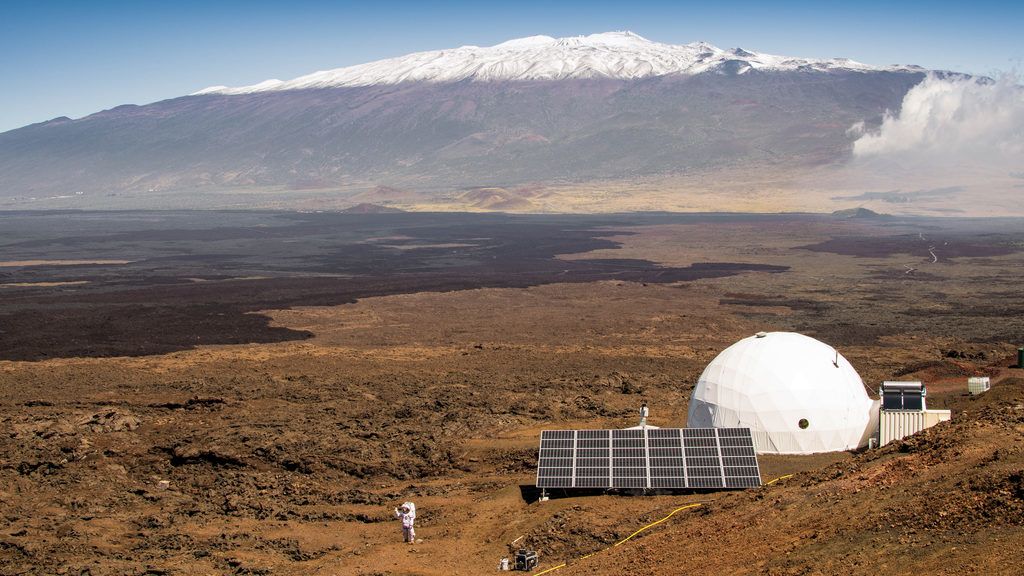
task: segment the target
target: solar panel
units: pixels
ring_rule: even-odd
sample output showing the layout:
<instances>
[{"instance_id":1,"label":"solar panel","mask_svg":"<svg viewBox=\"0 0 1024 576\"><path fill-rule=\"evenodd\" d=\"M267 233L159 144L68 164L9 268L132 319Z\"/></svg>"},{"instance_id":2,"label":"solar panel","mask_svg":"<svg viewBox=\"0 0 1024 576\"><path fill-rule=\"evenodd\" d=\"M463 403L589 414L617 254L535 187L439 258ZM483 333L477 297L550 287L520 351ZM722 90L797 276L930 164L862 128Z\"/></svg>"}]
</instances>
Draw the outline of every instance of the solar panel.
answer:
<instances>
[{"instance_id":1,"label":"solar panel","mask_svg":"<svg viewBox=\"0 0 1024 576\"><path fill-rule=\"evenodd\" d=\"M901 382L897 381L884 381L879 391L882 402L882 410L925 411L925 405L926 389L922 382L918 381Z\"/></svg>"},{"instance_id":2,"label":"solar panel","mask_svg":"<svg viewBox=\"0 0 1024 576\"><path fill-rule=\"evenodd\" d=\"M761 486L758 462L749 428L644 428L616 430L546 430L541 433L536 486L540 488L570 488L738 489Z\"/></svg>"}]
</instances>

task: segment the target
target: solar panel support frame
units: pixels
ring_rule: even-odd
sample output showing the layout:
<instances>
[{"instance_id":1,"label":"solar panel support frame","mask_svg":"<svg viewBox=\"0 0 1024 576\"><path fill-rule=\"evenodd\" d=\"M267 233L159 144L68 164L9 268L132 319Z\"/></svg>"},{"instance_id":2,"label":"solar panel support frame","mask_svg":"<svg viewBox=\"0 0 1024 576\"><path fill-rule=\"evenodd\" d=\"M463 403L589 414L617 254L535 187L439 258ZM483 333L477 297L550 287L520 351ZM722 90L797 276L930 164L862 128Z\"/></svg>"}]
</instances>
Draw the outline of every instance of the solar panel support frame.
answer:
<instances>
[{"instance_id":1,"label":"solar panel support frame","mask_svg":"<svg viewBox=\"0 0 1024 576\"><path fill-rule=\"evenodd\" d=\"M650 455L650 439L648 434L648 430L645 426L642 430L644 438L644 459L646 472L645 477L646 488L651 489L651 478Z\"/></svg>"},{"instance_id":2,"label":"solar panel support frame","mask_svg":"<svg viewBox=\"0 0 1024 576\"><path fill-rule=\"evenodd\" d=\"M573 486L577 485L576 484L576 477L577 459L575 456L578 452L578 432L574 430L572 439L573 443L572 471L571 481Z\"/></svg>"},{"instance_id":3,"label":"solar panel support frame","mask_svg":"<svg viewBox=\"0 0 1024 576\"><path fill-rule=\"evenodd\" d=\"M719 463L719 468L721 475L722 484L723 488L727 486L727 481L725 471L725 464L723 456L722 441L719 431L719 429L715 428L715 442Z\"/></svg>"},{"instance_id":4,"label":"solar panel support frame","mask_svg":"<svg viewBox=\"0 0 1024 576\"><path fill-rule=\"evenodd\" d=\"M614 452L612 430L607 430L608 448L608 488L611 488L614 484Z\"/></svg>"}]
</instances>

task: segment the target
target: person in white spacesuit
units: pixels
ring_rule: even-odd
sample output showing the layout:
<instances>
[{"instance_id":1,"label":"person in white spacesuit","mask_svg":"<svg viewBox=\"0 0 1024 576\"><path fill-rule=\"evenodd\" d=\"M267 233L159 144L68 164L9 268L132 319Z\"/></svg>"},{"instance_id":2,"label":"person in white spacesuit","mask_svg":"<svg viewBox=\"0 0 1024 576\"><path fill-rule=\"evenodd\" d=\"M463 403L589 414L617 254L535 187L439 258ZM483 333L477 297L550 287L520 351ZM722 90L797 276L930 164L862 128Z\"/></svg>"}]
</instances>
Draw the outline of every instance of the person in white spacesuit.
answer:
<instances>
[{"instance_id":1,"label":"person in white spacesuit","mask_svg":"<svg viewBox=\"0 0 1024 576\"><path fill-rule=\"evenodd\" d=\"M393 509L397 519L401 520L402 524L404 541L410 544L415 543L415 537L414 524L416 516L415 504L411 502L405 502L400 507Z\"/></svg>"}]
</instances>

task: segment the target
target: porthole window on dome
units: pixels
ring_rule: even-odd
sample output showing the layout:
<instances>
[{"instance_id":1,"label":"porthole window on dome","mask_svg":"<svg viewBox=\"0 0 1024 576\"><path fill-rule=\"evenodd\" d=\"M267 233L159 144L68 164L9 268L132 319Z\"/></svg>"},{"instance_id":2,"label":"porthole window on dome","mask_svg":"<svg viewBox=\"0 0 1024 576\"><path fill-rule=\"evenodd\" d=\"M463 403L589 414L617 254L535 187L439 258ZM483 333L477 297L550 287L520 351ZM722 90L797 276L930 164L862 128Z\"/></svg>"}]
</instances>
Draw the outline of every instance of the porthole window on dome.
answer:
<instances>
[{"instance_id":1,"label":"porthole window on dome","mask_svg":"<svg viewBox=\"0 0 1024 576\"><path fill-rule=\"evenodd\" d=\"M807 429L809 426L809 421L806 419L800 419L798 423L799 428L802 429Z\"/></svg>"}]
</instances>

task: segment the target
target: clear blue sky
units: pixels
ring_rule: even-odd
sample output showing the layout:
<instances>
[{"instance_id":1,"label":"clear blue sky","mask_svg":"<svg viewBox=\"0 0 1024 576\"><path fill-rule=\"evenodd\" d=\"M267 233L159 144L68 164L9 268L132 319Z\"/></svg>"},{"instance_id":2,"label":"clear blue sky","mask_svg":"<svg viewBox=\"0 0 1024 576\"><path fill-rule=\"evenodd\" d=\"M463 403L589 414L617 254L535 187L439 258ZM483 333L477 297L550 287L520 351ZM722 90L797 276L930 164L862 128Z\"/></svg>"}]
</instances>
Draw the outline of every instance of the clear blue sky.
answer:
<instances>
[{"instance_id":1,"label":"clear blue sky","mask_svg":"<svg viewBox=\"0 0 1024 576\"><path fill-rule=\"evenodd\" d=\"M317 70L335 68L413 52L471 44L490 45L517 37L544 34L558 37L628 29L657 42L680 43L705 40L724 48L739 46L754 51L805 57L847 57L873 64L899 63L982 74L1019 70L1024 53L1024 2L863 1L769 2L647 2L640 0L611 3L598 0L491 2L355 2L300 0L273 2L261 0L135 0L0 0L0 132L58 116L79 117L124 103L141 104L186 94L210 85L249 85L268 78L288 79Z\"/></svg>"}]
</instances>

